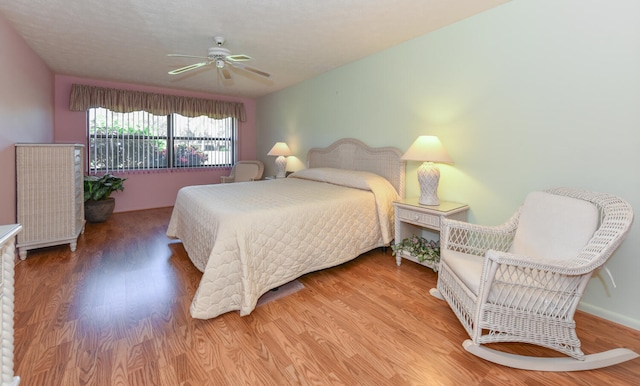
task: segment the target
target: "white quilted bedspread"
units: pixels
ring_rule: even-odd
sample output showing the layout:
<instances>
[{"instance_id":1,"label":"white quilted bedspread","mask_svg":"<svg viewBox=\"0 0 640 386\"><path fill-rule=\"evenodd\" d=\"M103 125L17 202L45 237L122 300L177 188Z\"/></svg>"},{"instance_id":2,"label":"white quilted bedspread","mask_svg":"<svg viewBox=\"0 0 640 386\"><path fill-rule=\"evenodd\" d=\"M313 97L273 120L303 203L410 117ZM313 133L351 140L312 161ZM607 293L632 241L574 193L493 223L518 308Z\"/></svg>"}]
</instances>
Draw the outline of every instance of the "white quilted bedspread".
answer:
<instances>
[{"instance_id":1,"label":"white quilted bedspread","mask_svg":"<svg viewBox=\"0 0 640 386\"><path fill-rule=\"evenodd\" d=\"M215 185L192 186L183 188L179 191L167 232L168 236L181 239L192 263L204 273L190 308L192 318L208 319L233 310L239 310L241 315L247 315L254 309L259 297L270 289L288 282L306 273L334 266L350 260L367 251L389 243L393 237L393 210L392 201L398 198L396 191L385 179L370 173L318 168L298 172L286 179Z\"/></svg>"}]
</instances>

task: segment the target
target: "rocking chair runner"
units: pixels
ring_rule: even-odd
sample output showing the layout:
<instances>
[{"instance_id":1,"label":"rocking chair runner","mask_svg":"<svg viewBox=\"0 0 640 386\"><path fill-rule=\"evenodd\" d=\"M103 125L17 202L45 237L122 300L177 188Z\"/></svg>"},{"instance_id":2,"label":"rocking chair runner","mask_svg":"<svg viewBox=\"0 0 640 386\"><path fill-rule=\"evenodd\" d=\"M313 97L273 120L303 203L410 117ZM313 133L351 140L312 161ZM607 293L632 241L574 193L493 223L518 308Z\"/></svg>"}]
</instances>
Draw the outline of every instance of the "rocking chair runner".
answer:
<instances>
[{"instance_id":1,"label":"rocking chair runner","mask_svg":"<svg viewBox=\"0 0 640 386\"><path fill-rule=\"evenodd\" d=\"M595 270L601 268L627 235L633 219L633 210L627 202L613 195L589 192L565 188L530 193L521 208L502 226L488 227L446 219L441 220L441 257L437 288L430 291L432 295L447 301L471 338L462 343L466 350L482 358L503 365L522 369L548 371L572 371L593 369L613 365L638 357L637 353L627 349L619 348L596 354L586 355L582 352L575 328L574 314L588 281ZM483 344L497 342L522 342L547 347L567 355L571 358L543 358L509 354L487 348Z\"/></svg>"}]
</instances>

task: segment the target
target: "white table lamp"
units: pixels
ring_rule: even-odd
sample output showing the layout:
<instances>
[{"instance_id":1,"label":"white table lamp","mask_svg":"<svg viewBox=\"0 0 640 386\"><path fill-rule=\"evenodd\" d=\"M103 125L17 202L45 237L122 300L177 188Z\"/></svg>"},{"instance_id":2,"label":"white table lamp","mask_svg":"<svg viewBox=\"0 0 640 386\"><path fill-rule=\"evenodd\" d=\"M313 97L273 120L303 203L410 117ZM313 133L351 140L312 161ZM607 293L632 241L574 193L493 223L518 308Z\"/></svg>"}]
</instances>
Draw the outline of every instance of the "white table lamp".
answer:
<instances>
[{"instance_id":1,"label":"white table lamp","mask_svg":"<svg viewBox=\"0 0 640 386\"><path fill-rule=\"evenodd\" d=\"M292 155L291 151L285 142L277 142L268 153L269 156L277 156L275 163L277 172L276 178L284 178L286 175L286 169L287 161L285 157Z\"/></svg>"},{"instance_id":2,"label":"white table lamp","mask_svg":"<svg viewBox=\"0 0 640 386\"><path fill-rule=\"evenodd\" d=\"M421 194L418 202L422 205L435 206L440 203L437 193L440 175L439 168L433 162L450 163L454 163L436 136L419 136L402 157L403 160L412 161L424 161L417 171Z\"/></svg>"}]
</instances>

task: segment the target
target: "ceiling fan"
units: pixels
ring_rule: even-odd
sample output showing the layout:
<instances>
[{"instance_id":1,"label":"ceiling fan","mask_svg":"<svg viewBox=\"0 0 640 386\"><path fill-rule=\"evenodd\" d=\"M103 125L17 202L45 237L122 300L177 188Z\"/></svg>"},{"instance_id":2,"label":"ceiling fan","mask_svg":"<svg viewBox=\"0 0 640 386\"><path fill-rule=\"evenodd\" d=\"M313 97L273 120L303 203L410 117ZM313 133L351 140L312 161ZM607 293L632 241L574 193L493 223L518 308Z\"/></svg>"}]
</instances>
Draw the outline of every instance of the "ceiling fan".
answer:
<instances>
[{"instance_id":1,"label":"ceiling fan","mask_svg":"<svg viewBox=\"0 0 640 386\"><path fill-rule=\"evenodd\" d=\"M209 48L206 57L177 54L168 54L169 57L182 57L204 59L204 61L173 70L167 73L171 75L177 75L205 66L214 65L225 80L231 80L231 73L229 70L229 66L254 73L260 76L268 78L270 74L266 72L247 65L244 62L252 60L250 56L242 54L235 55L231 55L231 51L223 46L225 42L224 37L214 37L216 46Z\"/></svg>"}]
</instances>

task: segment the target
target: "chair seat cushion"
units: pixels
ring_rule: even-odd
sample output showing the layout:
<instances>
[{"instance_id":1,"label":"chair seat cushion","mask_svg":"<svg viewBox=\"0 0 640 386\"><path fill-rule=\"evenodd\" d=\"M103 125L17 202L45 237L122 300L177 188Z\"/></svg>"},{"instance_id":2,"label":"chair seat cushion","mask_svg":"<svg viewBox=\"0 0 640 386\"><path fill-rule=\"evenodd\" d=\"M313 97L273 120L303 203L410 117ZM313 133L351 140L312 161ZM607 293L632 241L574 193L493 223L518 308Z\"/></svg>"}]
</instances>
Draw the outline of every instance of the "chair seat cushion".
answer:
<instances>
[{"instance_id":1,"label":"chair seat cushion","mask_svg":"<svg viewBox=\"0 0 640 386\"><path fill-rule=\"evenodd\" d=\"M599 220L599 210L592 204L583 200L538 191L530 193L526 198L522 208L513 244L509 252L525 256L560 260L574 258L585 247L597 228Z\"/></svg>"},{"instance_id":2,"label":"chair seat cushion","mask_svg":"<svg viewBox=\"0 0 640 386\"><path fill-rule=\"evenodd\" d=\"M558 304L568 304L567 299L571 294L563 294L562 287L564 282L555 280L551 274L526 268L512 267L509 270L511 279L515 279L514 283L508 284L499 280L493 283L492 290L488 297L488 303L505 305L515 309L532 311L542 314L552 314L563 310L558 308ZM447 250L442 252L441 260L446 262L451 272L456 276L463 286L470 290L474 295L478 297L485 257ZM547 291L551 291L557 295L546 298Z\"/></svg>"},{"instance_id":3,"label":"chair seat cushion","mask_svg":"<svg viewBox=\"0 0 640 386\"><path fill-rule=\"evenodd\" d=\"M441 261L445 262L450 268L451 270L465 286L475 294L478 294L480 281L484 262L484 257L467 254L460 252L448 250L441 250Z\"/></svg>"}]
</instances>

